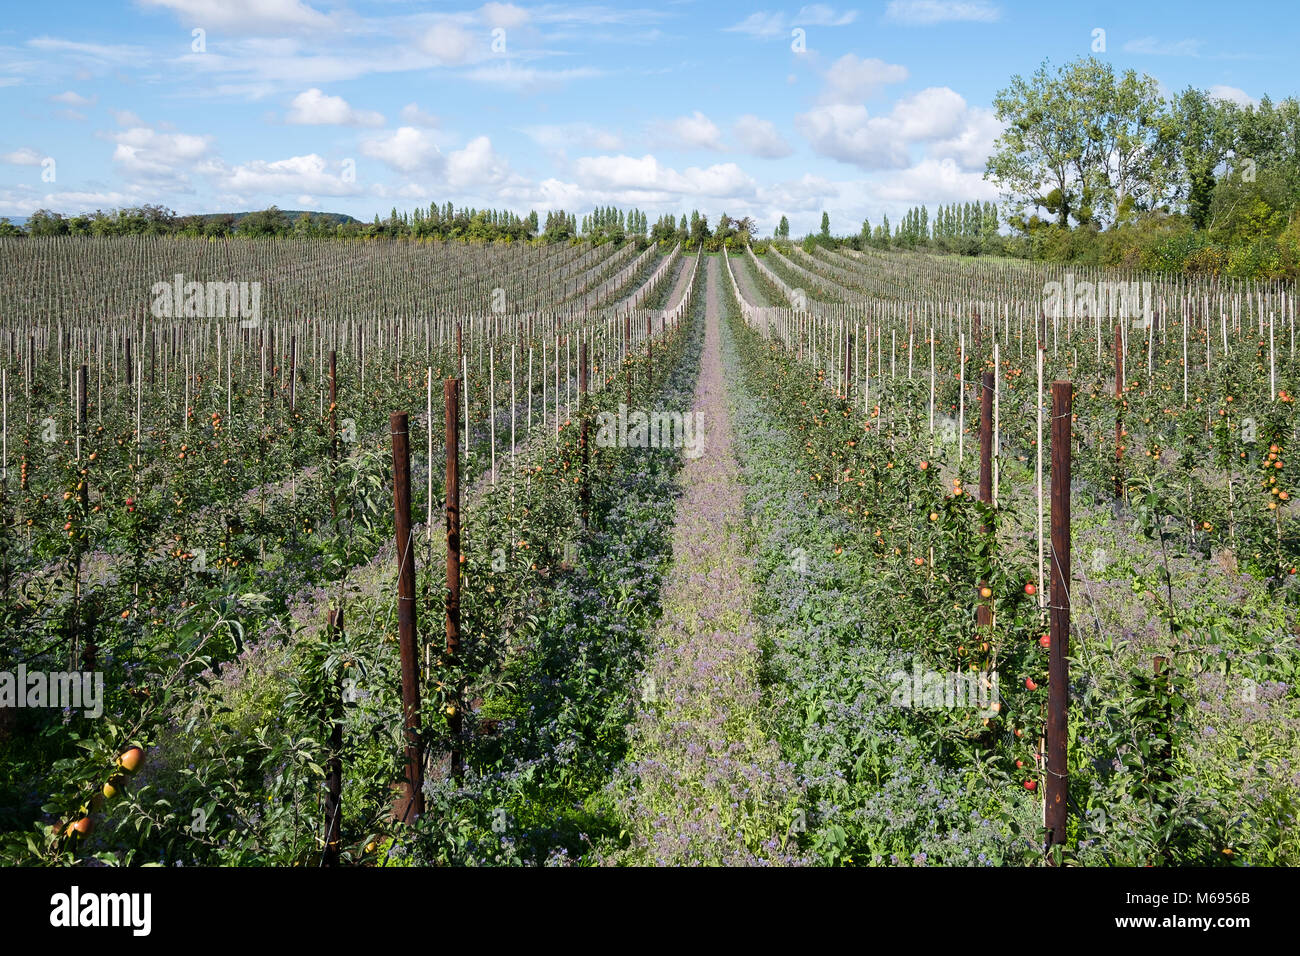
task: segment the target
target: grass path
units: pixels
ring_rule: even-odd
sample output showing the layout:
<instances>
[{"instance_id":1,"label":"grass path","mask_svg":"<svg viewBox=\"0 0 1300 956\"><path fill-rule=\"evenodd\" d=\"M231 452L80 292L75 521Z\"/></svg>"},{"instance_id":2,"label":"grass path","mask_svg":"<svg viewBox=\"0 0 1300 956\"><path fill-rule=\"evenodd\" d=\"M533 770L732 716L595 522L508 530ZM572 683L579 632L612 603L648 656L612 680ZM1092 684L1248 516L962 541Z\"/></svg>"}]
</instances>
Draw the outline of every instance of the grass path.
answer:
<instances>
[{"instance_id":1,"label":"grass path","mask_svg":"<svg viewBox=\"0 0 1300 956\"><path fill-rule=\"evenodd\" d=\"M637 717L631 729L631 758L624 777L622 804L632 841L626 862L678 865L704 864L759 865L799 862L786 850L787 834L799 796L793 773L762 728L756 628L751 616L753 588L744 536L744 501L723 374L721 350L721 261L711 256L706 262L706 329L700 374L692 410L705 437L701 456L686 461L674 532L673 565L664 586L664 614L649 645Z\"/></svg>"}]
</instances>

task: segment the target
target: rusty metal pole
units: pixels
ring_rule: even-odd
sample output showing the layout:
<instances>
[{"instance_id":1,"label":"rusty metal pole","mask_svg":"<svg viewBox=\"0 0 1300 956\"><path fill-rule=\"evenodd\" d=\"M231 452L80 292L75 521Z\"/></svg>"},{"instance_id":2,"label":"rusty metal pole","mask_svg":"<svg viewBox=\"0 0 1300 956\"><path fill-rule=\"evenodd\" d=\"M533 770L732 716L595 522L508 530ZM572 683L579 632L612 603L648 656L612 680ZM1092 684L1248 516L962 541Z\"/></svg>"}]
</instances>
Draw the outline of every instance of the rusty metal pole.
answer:
<instances>
[{"instance_id":1,"label":"rusty metal pole","mask_svg":"<svg viewBox=\"0 0 1300 956\"><path fill-rule=\"evenodd\" d=\"M296 408L296 361L297 357L296 340L296 335L291 337L289 364L289 402L291 415Z\"/></svg>"},{"instance_id":2,"label":"rusty metal pole","mask_svg":"<svg viewBox=\"0 0 1300 956\"><path fill-rule=\"evenodd\" d=\"M1116 408L1115 445L1116 468L1114 483L1114 494L1117 499L1122 497L1123 487L1122 467L1123 451L1123 428L1124 360L1123 337L1121 325L1117 322L1115 328L1115 350L1116 372L1115 390Z\"/></svg>"},{"instance_id":3,"label":"rusty metal pole","mask_svg":"<svg viewBox=\"0 0 1300 956\"><path fill-rule=\"evenodd\" d=\"M134 371L132 358L131 339L129 335L125 337L125 378L126 384L129 388L134 385Z\"/></svg>"},{"instance_id":4,"label":"rusty metal pole","mask_svg":"<svg viewBox=\"0 0 1300 956\"><path fill-rule=\"evenodd\" d=\"M1068 781L1067 768L1067 716L1071 562L1070 545L1070 515L1072 384L1067 381L1057 381L1052 384L1051 465L1051 539L1050 638L1047 734L1047 766L1045 820L1049 847L1066 841Z\"/></svg>"},{"instance_id":5,"label":"rusty metal pole","mask_svg":"<svg viewBox=\"0 0 1300 956\"><path fill-rule=\"evenodd\" d=\"M623 350L626 378L626 404L630 407L632 399L632 375L630 359L631 342L630 311L625 314Z\"/></svg>"},{"instance_id":6,"label":"rusty metal pole","mask_svg":"<svg viewBox=\"0 0 1300 956\"><path fill-rule=\"evenodd\" d=\"M459 436L459 414L460 379L450 378L444 381L446 474L445 504L447 555L446 563L445 650L449 662L456 661L459 652L460 642L461 543L460 539ZM463 773L463 759L459 744L459 739L462 727L462 715L456 709L449 717L449 726L453 740L450 756L450 767L453 777L459 779Z\"/></svg>"},{"instance_id":7,"label":"rusty metal pole","mask_svg":"<svg viewBox=\"0 0 1300 956\"><path fill-rule=\"evenodd\" d=\"M581 485L580 496L580 511L583 530L589 527L590 507L589 466L589 449L588 445L589 429L587 406L588 378L588 344L581 343L579 353L579 401L580 431L579 442L581 455L580 476Z\"/></svg>"},{"instance_id":8,"label":"rusty metal pole","mask_svg":"<svg viewBox=\"0 0 1300 956\"><path fill-rule=\"evenodd\" d=\"M980 447L979 500L991 506L993 498L992 477L992 410L994 387L994 377L992 372L985 371L982 376L980 408ZM991 627L993 620L991 598L982 598L977 608L977 624L981 627ZM986 522L980 530L985 535L992 535L992 529ZM988 586L986 581L981 581L981 588Z\"/></svg>"},{"instance_id":9,"label":"rusty metal pole","mask_svg":"<svg viewBox=\"0 0 1300 956\"><path fill-rule=\"evenodd\" d=\"M406 743L406 772L403 797L399 803L398 819L409 824L423 813L423 763L420 744L420 703L416 619L416 577L411 525L411 494L408 413L395 411L390 417L394 479L395 529L398 566L398 616L404 722Z\"/></svg>"},{"instance_id":10,"label":"rusty metal pole","mask_svg":"<svg viewBox=\"0 0 1300 956\"><path fill-rule=\"evenodd\" d=\"M647 384L653 386L653 345L652 338L653 334L652 319L648 314L646 321L647 333Z\"/></svg>"},{"instance_id":11,"label":"rusty metal pole","mask_svg":"<svg viewBox=\"0 0 1300 956\"><path fill-rule=\"evenodd\" d=\"M342 753L343 739L343 700L340 674L336 679L333 689L331 724L326 771L326 792L324 804L324 849L321 862L323 866L336 866L339 861L339 847L341 836ZM332 609L327 616L327 634L331 643L341 635L343 625L343 613L341 609Z\"/></svg>"}]
</instances>

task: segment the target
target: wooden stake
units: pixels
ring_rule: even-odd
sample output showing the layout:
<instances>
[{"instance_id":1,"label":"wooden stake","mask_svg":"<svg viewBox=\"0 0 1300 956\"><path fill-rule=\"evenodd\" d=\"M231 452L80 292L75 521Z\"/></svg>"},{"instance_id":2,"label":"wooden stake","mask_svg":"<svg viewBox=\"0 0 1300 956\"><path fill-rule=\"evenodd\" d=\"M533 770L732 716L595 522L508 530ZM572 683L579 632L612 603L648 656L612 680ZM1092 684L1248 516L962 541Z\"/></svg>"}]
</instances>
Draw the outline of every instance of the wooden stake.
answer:
<instances>
[{"instance_id":1,"label":"wooden stake","mask_svg":"<svg viewBox=\"0 0 1300 956\"><path fill-rule=\"evenodd\" d=\"M424 810L423 781L423 760L420 741L420 702L416 618L416 574L411 528L411 494L408 413L395 411L390 417L394 479L395 539L398 568L398 619L405 739L406 769L402 797L395 810L395 817L402 822L412 825Z\"/></svg>"}]
</instances>

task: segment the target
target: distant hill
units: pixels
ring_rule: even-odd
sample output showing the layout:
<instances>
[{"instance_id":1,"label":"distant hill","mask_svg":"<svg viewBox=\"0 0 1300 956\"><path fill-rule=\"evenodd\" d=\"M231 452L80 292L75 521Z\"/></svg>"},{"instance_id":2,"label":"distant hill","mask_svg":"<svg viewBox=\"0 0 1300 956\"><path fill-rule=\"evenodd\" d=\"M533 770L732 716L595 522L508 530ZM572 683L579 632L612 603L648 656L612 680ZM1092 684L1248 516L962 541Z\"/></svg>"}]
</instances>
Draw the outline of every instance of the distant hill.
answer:
<instances>
[{"instance_id":1,"label":"distant hill","mask_svg":"<svg viewBox=\"0 0 1300 956\"><path fill-rule=\"evenodd\" d=\"M361 221L350 215L338 213L287 209L279 211L291 222L305 213L319 219L323 219L332 224L347 224ZM256 210L230 213L201 214L199 218L208 221L231 216L236 223L243 218L255 212L260 212L264 210Z\"/></svg>"}]
</instances>

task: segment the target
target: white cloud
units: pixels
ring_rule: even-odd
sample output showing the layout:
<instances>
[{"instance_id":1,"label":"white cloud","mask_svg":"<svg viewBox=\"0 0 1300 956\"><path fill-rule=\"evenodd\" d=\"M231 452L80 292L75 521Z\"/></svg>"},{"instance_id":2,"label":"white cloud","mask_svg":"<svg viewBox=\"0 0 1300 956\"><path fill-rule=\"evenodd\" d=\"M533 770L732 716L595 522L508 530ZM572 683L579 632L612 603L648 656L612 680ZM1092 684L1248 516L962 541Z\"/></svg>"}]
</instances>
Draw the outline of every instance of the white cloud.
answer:
<instances>
[{"instance_id":1,"label":"white cloud","mask_svg":"<svg viewBox=\"0 0 1300 956\"><path fill-rule=\"evenodd\" d=\"M134 112L130 110L109 110L118 126L127 127L140 127L146 125L144 121Z\"/></svg>"},{"instance_id":2,"label":"white cloud","mask_svg":"<svg viewBox=\"0 0 1300 956\"><path fill-rule=\"evenodd\" d=\"M403 107L400 114L403 121L413 126L434 127L440 125L437 117L420 109L416 103L412 102Z\"/></svg>"},{"instance_id":3,"label":"white cloud","mask_svg":"<svg viewBox=\"0 0 1300 956\"><path fill-rule=\"evenodd\" d=\"M447 184L453 188L461 189L482 186L495 186L504 183L509 177L508 161L493 151L489 137L479 136L469 142L464 149L450 152L446 158L445 175Z\"/></svg>"},{"instance_id":4,"label":"white cloud","mask_svg":"<svg viewBox=\"0 0 1300 956\"><path fill-rule=\"evenodd\" d=\"M817 153L870 170L906 167L910 162L909 146L897 138L888 117L871 117L864 105L830 104L796 116L794 123Z\"/></svg>"},{"instance_id":5,"label":"white cloud","mask_svg":"<svg viewBox=\"0 0 1300 956\"><path fill-rule=\"evenodd\" d=\"M75 107L92 105L97 101L97 97L88 98L80 95L70 90L50 97L51 101L60 103Z\"/></svg>"},{"instance_id":6,"label":"white cloud","mask_svg":"<svg viewBox=\"0 0 1300 956\"><path fill-rule=\"evenodd\" d=\"M1223 85L1212 85L1208 91L1210 97L1231 102L1243 107L1256 105L1258 101L1239 88Z\"/></svg>"},{"instance_id":7,"label":"white cloud","mask_svg":"<svg viewBox=\"0 0 1300 956\"><path fill-rule=\"evenodd\" d=\"M39 166L45 155L29 147L24 147L15 151L0 155L0 161L11 165L34 166Z\"/></svg>"},{"instance_id":8,"label":"white cloud","mask_svg":"<svg viewBox=\"0 0 1300 956\"><path fill-rule=\"evenodd\" d=\"M997 119L995 111L985 108L970 108L962 119L960 129L952 136L935 142L928 150L930 156L937 158L952 158L964 169L982 171L993 151L995 142L1003 131L1004 125Z\"/></svg>"},{"instance_id":9,"label":"white cloud","mask_svg":"<svg viewBox=\"0 0 1300 956\"><path fill-rule=\"evenodd\" d=\"M230 32L251 33L297 28L329 29L335 21L300 0L139 0L143 5L171 10L181 22L187 25L206 29L219 28Z\"/></svg>"},{"instance_id":10,"label":"white cloud","mask_svg":"<svg viewBox=\"0 0 1300 956\"><path fill-rule=\"evenodd\" d=\"M751 114L746 114L738 118L733 125L733 135L742 148L750 154L763 158L780 158L791 154L793 149L777 130L773 123Z\"/></svg>"},{"instance_id":11,"label":"white cloud","mask_svg":"<svg viewBox=\"0 0 1300 956\"><path fill-rule=\"evenodd\" d=\"M140 48L127 45L113 45L85 43L46 36L42 36L27 40L27 46L49 53L66 53L83 62L87 61L97 66L136 66L147 61L147 52Z\"/></svg>"},{"instance_id":12,"label":"white cloud","mask_svg":"<svg viewBox=\"0 0 1300 956\"><path fill-rule=\"evenodd\" d=\"M667 140L669 144L683 148L698 148L718 150L724 149L719 128L706 116L698 110L687 116L679 117L665 124L656 124L654 131L657 138Z\"/></svg>"},{"instance_id":13,"label":"white cloud","mask_svg":"<svg viewBox=\"0 0 1300 956\"><path fill-rule=\"evenodd\" d=\"M864 106L836 103L820 106L796 117L796 125L818 153L868 170L909 168L912 164L911 148L914 144L929 143L944 156L960 159L964 167L978 165L975 155L989 135L991 128L988 110L970 110L962 97L946 86L926 89L899 100L887 116L871 116Z\"/></svg>"},{"instance_id":14,"label":"white cloud","mask_svg":"<svg viewBox=\"0 0 1300 956\"><path fill-rule=\"evenodd\" d=\"M759 198L772 212L773 219L779 219L780 215L798 211L810 211L822 209L827 199L840 195L840 186L824 178L806 173L796 180L782 182L761 188L759 192Z\"/></svg>"},{"instance_id":15,"label":"white cloud","mask_svg":"<svg viewBox=\"0 0 1300 956\"><path fill-rule=\"evenodd\" d=\"M134 127L108 137L116 144L112 159L125 176L179 189L188 184L187 171L207 155L212 143L212 136L158 131L147 127Z\"/></svg>"},{"instance_id":16,"label":"white cloud","mask_svg":"<svg viewBox=\"0 0 1300 956\"><path fill-rule=\"evenodd\" d=\"M570 148L606 151L622 150L623 146L623 139L617 132L605 129L589 123L576 122L560 124L547 124L524 127L522 131L540 146L552 152L563 153Z\"/></svg>"},{"instance_id":17,"label":"white cloud","mask_svg":"<svg viewBox=\"0 0 1300 956\"><path fill-rule=\"evenodd\" d=\"M845 54L834 62L824 75L825 87L822 95L823 101L837 103L851 103L860 101L874 95L882 85L900 83L908 80L909 72L905 66L887 63L876 58L860 59L853 54Z\"/></svg>"},{"instance_id":18,"label":"white cloud","mask_svg":"<svg viewBox=\"0 0 1300 956\"><path fill-rule=\"evenodd\" d=\"M549 71L532 68L518 68L508 62L500 66L477 67L462 74L465 78L516 92L533 92L545 88L554 88L571 80L592 78L603 75L603 71L589 67L580 67Z\"/></svg>"},{"instance_id":19,"label":"white cloud","mask_svg":"<svg viewBox=\"0 0 1300 956\"><path fill-rule=\"evenodd\" d=\"M948 87L931 87L900 99L895 105L890 117L899 137L907 141L927 141L955 135L959 131L967 109L965 99Z\"/></svg>"},{"instance_id":20,"label":"white cloud","mask_svg":"<svg viewBox=\"0 0 1300 956\"><path fill-rule=\"evenodd\" d=\"M782 36L786 34L786 19L783 13L754 12L738 23L725 29L729 32L739 32L763 38Z\"/></svg>"},{"instance_id":21,"label":"white cloud","mask_svg":"<svg viewBox=\"0 0 1300 956\"><path fill-rule=\"evenodd\" d=\"M894 204L896 209L923 204L938 204L959 201L996 201L1000 193L994 184L983 179L982 173L963 170L951 159L939 159L927 158L907 170L887 175L870 185L871 193L881 202Z\"/></svg>"},{"instance_id":22,"label":"white cloud","mask_svg":"<svg viewBox=\"0 0 1300 956\"><path fill-rule=\"evenodd\" d=\"M137 186L126 192L100 192L66 191L36 195L24 190L0 190L0 217L27 216L39 209L45 208L71 215L102 209L133 205L146 201Z\"/></svg>"},{"instance_id":23,"label":"white cloud","mask_svg":"<svg viewBox=\"0 0 1300 956\"><path fill-rule=\"evenodd\" d=\"M217 179L221 187L229 192L242 195L259 194L286 195L290 193L335 196L353 195L361 191L357 183L344 180L341 175L332 175L324 159L315 153L276 161L257 160L231 167L216 163L208 169Z\"/></svg>"},{"instance_id":24,"label":"white cloud","mask_svg":"<svg viewBox=\"0 0 1300 956\"><path fill-rule=\"evenodd\" d=\"M529 20L529 12L525 9L510 3L488 2L481 8L480 13L487 24L492 27L511 28L521 26Z\"/></svg>"},{"instance_id":25,"label":"white cloud","mask_svg":"<svg viewBox=\"0 0 1300 956\"><path fill-rule=\"evenodd\" d=\"M1128 41L1123 45L1123 51L1129 53L1152 55L1185 56L1197 57L1203 42L1196 39L1185 39L1178 41L1162 41L1155 37L1148 36Z\"/></svg>"},{"instance_id":26,"label":"white cloud","mask_svg":"<svg viewBox=\"0 0 1300 956\"><path fill-rule=\"evenodd\" d=\"M910 25L930 25L947 22L996 22L1002 14L998 7L983 0L891 0L886 12L886 19L893 22Z\"/></svg>"},{"instance_id":27,"label":"white cloud","mask_svg":"<svg viewBox=\"0 0 1300 956\"><path fill-rule=\"evenodd\" d=\"M364 155L378 159L395 169L408 173L433 167L441 162L441 155L433 136L424 130L410 126L403 126L389 134L361 141L361 151Z\"/></svg>"},{"instance_id":28,"label":"white cloud","mask_svg":"<svg viewBox=\"0 0 1300 956\"><path fill-rule=\"evenodd\" d=\"M464 193L480 187L488 187L497 190L522 187L523 181L511 173L508 161L494 150L488 136L477 136L460 149L442 153L429 132L412 127L402 127L390 134L364 141L360 148L364 155L377 159L394 169L408 175L428 176L439 182L442 187ZM404 187L408 198L425 195L429 192L422 183L407 183Z\"/></svg>"},{"instance_id":29,"label":"white cloud","mask_svg":"<svg viewBox=\"0 0 1300 956\"><path fill-rule=\"evenodd\" d=\"M802 7L796 15L789 17L784 12L771 12L761 11L753 13L738 23L724 29L730 32L738 32L765 39L787 36L793 27L836 27L854 23L858 12L850 9L840 14L826 4L812 4Z\"/></svg>"},{"instance_id":30,"label":"white cloud","mask_svg":"<svg viewBox=\"0 0 1300 956\"><path fill-rule=\"evenodd\" d=\"M288 123L296 125L344 125L375 127L384 125L384 117L377 112L353 109L342 97L325 95L319 88L313 88L296 95L285 118Z\"/></svg>"},{"instance_id":31,"label":"white cloud","mask_svg":"<svg viewBox=\"0 0 1300 956\"><path fill-rule=\"evenodd\" d=\"M665 198L688 196L718 198L752 196L757 188L755 182L734 163L715 164L706 168L692 167L680 171L661 165L652 154L637 158L624 155L584 157L575 162L576 177L580 186L629 197L623 201L635 201L636 196L648 197L657 195Z\"/></svg>"},{"instance_id":32,"label":"white cloud","mask_svg":"<svg viewBox=\"0 0 1300 956\"><path fill-rule=\"evenodd\" d=\"M857 10L848 10L843 13L836 13L834 9L824 4L816 3L803 6L793 19L793 25L814 26L844 26L855 22L858 14Z\"/></svg>"},{"instance_id":33,"label":"white cloud","mask_svg":"<svg viewBox=\"0 0 1300 956\"><path fill-rule=\"evenodd\" d=\"M476 43L475 37L454 23L447 21L436 24L419 41L420 49L431 56L441 65L458 65L468 58Z\"/></svg>"}]
</instances>

